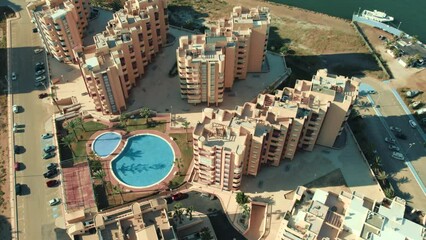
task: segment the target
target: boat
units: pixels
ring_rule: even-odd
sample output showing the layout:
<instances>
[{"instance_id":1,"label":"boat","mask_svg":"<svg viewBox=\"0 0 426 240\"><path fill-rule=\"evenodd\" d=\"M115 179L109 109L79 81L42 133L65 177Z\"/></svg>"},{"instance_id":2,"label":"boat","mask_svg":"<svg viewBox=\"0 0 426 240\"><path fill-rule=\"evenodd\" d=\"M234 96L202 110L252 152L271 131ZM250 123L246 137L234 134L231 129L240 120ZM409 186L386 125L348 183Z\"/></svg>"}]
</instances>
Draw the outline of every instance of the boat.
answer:
<instances>
[{"instance_id":1,"label":"boat","mask_svg":"<svg viewBox=\"0 0 426 240\"><path fill-rule=\"evenodd\" d=\"M363 10L361 16L367 19L379 22L391 22L395 19L391 16L388 16L386 13L379 11L376 10L372 11L367 10Z\"/></svg>"}]
</instances>

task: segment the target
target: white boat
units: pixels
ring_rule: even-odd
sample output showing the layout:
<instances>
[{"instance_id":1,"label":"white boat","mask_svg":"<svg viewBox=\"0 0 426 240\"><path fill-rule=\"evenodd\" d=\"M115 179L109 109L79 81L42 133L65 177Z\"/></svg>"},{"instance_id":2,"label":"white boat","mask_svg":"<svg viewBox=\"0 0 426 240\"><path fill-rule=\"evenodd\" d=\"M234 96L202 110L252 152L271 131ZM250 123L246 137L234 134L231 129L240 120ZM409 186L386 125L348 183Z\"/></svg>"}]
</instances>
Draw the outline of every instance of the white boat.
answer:
<instances>
[{"instance_id":1,"label":"white boat","mask_svg":"<svg viewBox=\"0 0 426 240\"><path fill-rule=\"evenodd\" d=\"M380 11L375 10L373 11L366 10L363 10L361 16L367 19L379 22L390 22L394 20L395 19L391 16L389 16L385 13Z\"/></svg>"}]
</instances>

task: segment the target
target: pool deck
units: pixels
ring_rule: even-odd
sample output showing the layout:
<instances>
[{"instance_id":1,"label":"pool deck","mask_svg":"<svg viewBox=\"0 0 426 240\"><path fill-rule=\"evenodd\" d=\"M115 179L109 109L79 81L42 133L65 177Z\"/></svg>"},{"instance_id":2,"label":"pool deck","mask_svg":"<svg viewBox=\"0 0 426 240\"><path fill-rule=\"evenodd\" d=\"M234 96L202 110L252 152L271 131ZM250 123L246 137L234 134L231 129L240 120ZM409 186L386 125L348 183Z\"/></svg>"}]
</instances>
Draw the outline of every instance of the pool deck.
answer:
<instances>
[{"instance_id":1,"label":"pool deck","mask_svg":"<svg viewBox=\"0 0 426 240\"><path fill-rule=\"evenodd\" d=\"M93 153L92 149L92 145L95 139L102 134L109 132L114 132L120 134L122 138L119 144L113 153L106 157L99 157L100 162L101 161L106 174L106 179L111 182L111 184L120 186L128 192L148 192L159 191L168 189L169 183L174 177L178 173L178 169L174 164L172 169L168 175L160 182L151 186L146 187L142 188L139 187L135 188L125 185L118 181L112 172L112 170L110 167L110 162L117 156L118 156L123 149L126 145L127 139L133 136L144 134L149 134L161 137L163 139L170 144L174 152L175 158L181 158L181 153L179 148L177 144L166 134L158 131L152 130L139 130L128 132L121 130L104 130L96 132L92 135L86 144L86 150L88 154Z\"/></svg>"}]
</instances>

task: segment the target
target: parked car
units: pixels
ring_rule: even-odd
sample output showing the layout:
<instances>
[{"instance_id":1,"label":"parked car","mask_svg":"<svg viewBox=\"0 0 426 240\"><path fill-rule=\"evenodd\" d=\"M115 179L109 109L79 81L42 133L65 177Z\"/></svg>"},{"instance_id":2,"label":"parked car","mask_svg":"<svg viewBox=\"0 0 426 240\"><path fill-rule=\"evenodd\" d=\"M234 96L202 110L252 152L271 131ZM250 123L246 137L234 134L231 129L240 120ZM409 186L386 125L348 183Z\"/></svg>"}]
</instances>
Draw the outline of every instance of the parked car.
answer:
<instances>
[{"instance_id":1,"label":"parked car","mask_svg":"<svg viewBox=\"0 0 426 240\"><path fill-rule=\"evenodd\" d=\"M21 147L17 145L15 145L14 148L14 153L16 154L20 154L21 152Z\"/></svg>"},{"instance_id":2,"label":"parked car","mask_svg":"<svg viewBox=\"0 0 426 240\"><path fill-rule=\"evenodd\" d=\"M56 150L56 146L50 145L45 147L44 146L43 151L46 153L51 152Z\"/></svg>"},{"instance_id":3,"label":"parked car","mask_svg":"<svg viewBox=\"0 0 426 240\"><path fill-rule=\"evenodd\" d=\"M47 152L49 153L44 153L42 157L43 159L47 159L51 158L55 156L55 152Z\"/></svg>"},{"instance_id":4,"label":"parked car","mask_svg":"<svg viewBox=\"0 0 426 240\"><path fill-rule=\"evenodd\" d=\"M14 167L15 171L17 171L21 170L21 163L19 162L15 162Z\"/></svg>"},{"instance_id":5,"label":"parked car","mask_svg":"<svg viewBox=\"0 0 426 240\"><path fill-rule=\"evenodd\" d=\"M50 170L46 171L48 172L43 173L44 178L51 178L57 175L58 171L57 169L52 169Z\"/></svg>"},{"instance_id":6,"label":"parked car","mask_svg":"<svg viewBox=\"0 0 426 240\"><path fill-rule=\"evenodd\" d=\"M412 128L416 128L417 126L416 122L412 120L409 120L409 124Z\"/></svg>"},{"instance_id":7,"label":"parked car","mask_svg":"<svg viewBox=\"0 0 426 240\"><path fill-rule=\"evenodd\" d=\"M15 72L12 72L11 77L12 81L15 81L17 78Z\"/></svg>"},{"instance_id":8,"label":"parked car","mask_svg":"<svg viewBox=\"0 0 426 240\"><path fill-rule=\"evenodd\" d=\"M398 127L392 126L388 127L391 129L389 130L400 133L403 131Z\"/></svg>"},{"instance_id":9,"label":"parked car","mask_svg":"<svg viewBox=\"0 0 426 240\"><path fill-rule=\"evenodd\" d=\"M45 68L44 66L44 62L38 62L35 67L35 70L36 72L41 70Z\"/></svg>"},{"instance_id":10,"label":"parked car","mask_svg":"<svg viewBox=\"0 0 426 240\"><path fill-rule=\"evenodd\" d=\"M405 159L402 153L398 152L392 152L392 158L399 160L404 161Z\"/></svg>"},{"instance_id":11,"label":"parked car","mask_svg":"<svg viewBox=\"0 0 426 240\"><path fill-rule=\"evenodd\" d=\"M16 183L15 185L15 189L16 195L21 195L22 193L22 185L20 183Z\"/></svg>"},{"instance_id":12,"label":"parked car","mask_svg":"<svg viewBox=\"0 0 426 240\"><path fill-rule=\"evenodd\" d=\"M422 92L419 91L417 90L411 90L406 92L406 96L409 98L413 98Z\"/></svg>"},{"instance_id":13,"label":"parked car","mask_svg":"<svg viewBox=\"0 0 426 240\"><path fill-rule=\"evenodd\" d=\"M36 82L41 82L45 80L46 80L46 76L44 75L37 77L35 79Z\"/></svg>"},{"instance_id":14,"label":"parked car","mask_svg":"<svg viewBox=\"0 0 426 240\"><path fill-rule=\"evenodd\" d=\"M44 74L45 72L45 70L43 69L41 70L39 70L35 72L36 77L37 76L40 76Z\"/></svg>"},{"instance_id":15,"label":"parked car","mask_svg":"<svg viewBox=\"0 0 426 240\"><path fill-rule=\"evenodd\" d=\"M12 109L14 113L18 113L20 108L18 105L14 105L13 104Z\"/></svg>"},{"instance_id":16,"label":"parked car","mask_svg":"<svg viewBox=\"0 0 426 240\"><path fill-rule=\"evenodd\" d=\"M37 33L38 31L38 29L37 28L33 28L32 31L33 33Z\"/></svg>"},{"instance_id":17,"label":"parked car","mask_svg":"<svg viewBox=\"0 0 426 240\"><path fill-rule=\"evenodd\" d=\"M57 180L50 180L46 182L46 186L49 187L53 187L59 185L59 181Z\"/></svg>"},{"instance_id":18,"label":"parked car","mask_svg":"<svg viewBox=\"0 0 426 240\"><path fill-rule=\"evenodd\" d=\"M389 143L393 143L392 144L396 142L395 139L389 137L385 137L384 141L385 139L385 142Z\"/></svg>"},{"instance_id":19,"label":"parked car","mask_svg":"<svg viewBox=\"0 0 426 240\"><path fill-rule=\"evenodd\" d=\"M396 131L395 136L400 139L405 140L407 139L407 136L405 134L398 132L397 133Z\"/></svg>"},{"instance_id":20,"label":"parked car","mask_svg":"<svg viewBox=\"0 0 426 240\"><path fill-rule=\"evenodd\" d=\"M368 94L376 94L377 92L378 91L372 90L368 90Z\"/></svg>"},{"instance_id":21,"label":"parked car","mask_svg":"<svg viewBox=\"0 0 426 240\"><path fill-rule=\"evenodd\" d=\"M413 109L416 109L421 106L421 101L417 101L413 102L412 104L410 104Z\"/></svg>"},{"instance_id":22,"label":"parked car","mask_svg":"<svg viewBox=\"0 0 426 240\"><path fill-rule=\"evenodd\" d=\"M53 134L49 133L44 133L46 134L42 134L41 137L43 139L47 139L53 137Z\"/></svg>"},{"instance_id":23,"label":"parked car","mask_svg":"<svg viewBox=\"0 0 426 240\"><path fill-rule=\"evenodd\" d=\"M183 199L187 197L187 195L179 192L177 193L172 195L172 200L174 201L178 201Z\"/></svg>"},{"instance_id":24,"label":"parked car","mask_svg":"<svg viewBox=\"0 0 426 240\"><path fill-rule=\"evenodd\" d=\"M399 152L400 150L400 148L396 146L391 144L391 145L388 146L389 149L395 151Z\"/></svg>"},{"instance_id":25,"label":"parked car","mask_svg":"<svg viewBox=\"0 0 426 240\"><path fill-rule=\"evenodd\" d=\"M55 163L50 163L46 165L46 169L49 170L56 169L58 165Z\"/></svg>"},{"instance_id":26,"label":"parked car","mask_svg":"<svg viewBox=\"0 0 426 240\"><path fill-rule=\"evenodd\" d=\"M43 99L47 97L48 95L48 93L42 93L38 95L39 99Z\"/></svg>"},{"instance_id":27,"label":"parked car","mask_svg":"<svg viewBox=\"0 0 426 240\"><path fill-rule=\"evenodd\" d=\"M38 48L34 50L34 53L37 54L43 52L43 49L42 48Z\"/></svg>"},{"instance_id":28,"label":"parked car","mask_svg":"<svg viewBox=\"0 0 426 240\"><path fill-rule=\"evenodd\" d=\"M60 203L62 201L58 198L54 198L50 200L49 199L49 204L50 206L54 206Z\"/></svg>"}]
</instances>

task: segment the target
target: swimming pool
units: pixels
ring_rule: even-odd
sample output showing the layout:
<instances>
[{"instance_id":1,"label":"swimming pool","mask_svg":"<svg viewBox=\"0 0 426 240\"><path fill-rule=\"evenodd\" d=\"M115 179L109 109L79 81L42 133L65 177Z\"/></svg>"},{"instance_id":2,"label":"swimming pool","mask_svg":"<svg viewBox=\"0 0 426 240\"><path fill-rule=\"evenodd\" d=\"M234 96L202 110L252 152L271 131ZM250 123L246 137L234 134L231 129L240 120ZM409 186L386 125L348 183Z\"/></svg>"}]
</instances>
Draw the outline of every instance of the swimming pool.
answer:
<instances>
[{"instance_id":1,"label":"swimming pool","mask_svg":"<svg viewBox=\"0 0 426 240\"><path fill-rule=\"evenodd\" d=\"M113 132L108 132L100 135L95 139L92 145L92 151L97 155L100 157L106 157L113 153L118 146L121 140L121 135L117 133Z\"/></svg>"},{"instance_id":2,"label":"swimming pool","mask_svg":"<svg viewBox=\"0 0 426 240\"><path fill-rule=\"evenodd\" d=\"M128 138L126 145L119 155L111 161L111 170L116 179L125 185L135 188L142 188L151 186L160 182L171 172L175 155L172 146L165 140L159 136L148 134L141 134Z\"/></svg>"}]
</instances>

